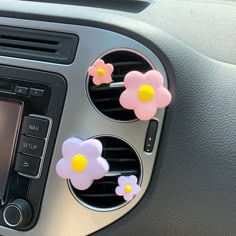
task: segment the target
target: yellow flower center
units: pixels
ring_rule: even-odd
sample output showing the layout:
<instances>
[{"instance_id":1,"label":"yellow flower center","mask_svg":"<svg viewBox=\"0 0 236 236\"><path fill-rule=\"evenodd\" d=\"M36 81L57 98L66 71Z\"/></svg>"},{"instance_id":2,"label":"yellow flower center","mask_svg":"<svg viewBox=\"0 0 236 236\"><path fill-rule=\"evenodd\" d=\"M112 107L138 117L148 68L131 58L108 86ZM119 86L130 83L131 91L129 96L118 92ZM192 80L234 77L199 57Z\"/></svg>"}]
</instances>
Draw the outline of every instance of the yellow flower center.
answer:
<instances>
[{"instance_id":1,"label":"yellow flower center","mask_svg":"<svg viewBox=\"0 0 236 236\"><path fill-rule=\"evenodd\" d=\"M143 102L150 102L153 98L155 94L155 90L150 85L144 84L146 85L143 85L139 88L138 93L138 98Z\"/></svg>"},{"instance_id":2,"label":"yellow flower center","mask_svg":"<svg viewBox=\"0 0 236 236\"><path fill-rule=\"evenodd\" d=\"M126 185L125 187L125 191L126 193L130 193L132 190L133 189L131 185Z\"/></svg>"},{"instance_id":3,"label":"yellow flower center","mask_svg":"<svg viewBox=\"0 0 236 236\"><path fill-rule=\"evenodd\" d=\"M97 69L97 73L99 76L103 76L105 74L105 70L103 68L99 68Z\"/></svg>"},{"instance_id":4,"label":"yellow flower center","mask_svg":"<svg viewBox=\"0 0 236 236\"><path fill-rule=\"evenodd\" d=\"M86 157L80 154L79 154L77 155L76 155L72 158L71 163L72 169L76 172L83 172L87 166L87 161Z\"/></svg>"}]
</instances>

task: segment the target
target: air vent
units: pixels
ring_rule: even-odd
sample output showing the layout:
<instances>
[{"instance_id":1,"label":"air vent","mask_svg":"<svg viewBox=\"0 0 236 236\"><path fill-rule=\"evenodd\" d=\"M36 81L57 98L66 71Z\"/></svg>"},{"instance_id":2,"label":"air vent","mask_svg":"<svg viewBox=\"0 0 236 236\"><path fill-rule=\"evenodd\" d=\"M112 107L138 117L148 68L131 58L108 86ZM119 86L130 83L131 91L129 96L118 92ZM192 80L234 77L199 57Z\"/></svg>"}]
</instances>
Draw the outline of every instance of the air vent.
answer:
<instances>
[{"instance_id":1,"label":"air vent","mask_svg":"<svg viewBox=\"0 0 236 236\"><path fill-rule=\"evenodd\" d=\"M110 172L103 178L99 180L94 181L93 185L89 189L84 191L80 191L74 188L71 184L70 187L74 195L79 201L89 207L104 210L108 210L116 208L120 206L125 203L123 198L115 194L115 189L117 186L117 181L119 176L122 175L126 176L130 175L134 175L138 177L139 181L141 177L141 166L139 158L137 154L134 150L129 144L122 140L114 137L103 136L96 138L101 141L103 145L104 149L102 155L108 162L110 166Z\"/></svg>"},{"instance_id":2,"label":"air vent","mask_svg":"<svg viewBox=\"0 0 236 236\"><path fill-rule=\"evenodd\" d=\"M75 55L78 42L78 37L75 35L62 33L42 31L40 30L25 29L12 27L0 26L0 55L4 56L28 59L33 60L50 62L64 64L69 64L73 62Z\"/></svg>"},{"instance_id":3,"label":"air vent","mask_svg":"<svg viewBox=\"0 0 236 236\"><path fill-rule=\"evenodd\" d=\"M113 82L109 85L94 86L91 76L89 79L88 88L89 95L92 102L97 109L99 111L106 116L112 119L123 121L128 121L135 120L136 117L133 111L125 109L121 106L119 102L119 98L124 89L123 83L125 75L129 72L135 70L144 73L153 68L153 66L141 55L137 53L125 50L121 51L116 51L109 53L101 58L107 63L111 63L114 67L113 75L112 76Z\"/></svg>"}]
</instances>

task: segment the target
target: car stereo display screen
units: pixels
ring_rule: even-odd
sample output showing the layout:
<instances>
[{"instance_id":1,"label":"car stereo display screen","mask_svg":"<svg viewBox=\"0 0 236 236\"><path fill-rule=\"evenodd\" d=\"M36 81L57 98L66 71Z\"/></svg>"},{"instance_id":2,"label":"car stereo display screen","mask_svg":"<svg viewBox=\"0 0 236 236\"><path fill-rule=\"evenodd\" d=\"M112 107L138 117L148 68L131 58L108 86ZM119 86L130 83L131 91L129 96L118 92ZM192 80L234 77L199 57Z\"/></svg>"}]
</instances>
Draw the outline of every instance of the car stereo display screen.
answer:
<instances>
[{"instance_id":1,"label":"car stereo display screen","mask_svg":"<svg viewBox=\"0 0 236 236\"><path fill-rule=\"evenodd\" d=\"M23 109L23 103L20 102L3 100L0 99L0 155L0 199L3 199L7 185L8 177L11 166L11 162L15 147L16 142L22 117Z\"/></svg>"}]
</instances>

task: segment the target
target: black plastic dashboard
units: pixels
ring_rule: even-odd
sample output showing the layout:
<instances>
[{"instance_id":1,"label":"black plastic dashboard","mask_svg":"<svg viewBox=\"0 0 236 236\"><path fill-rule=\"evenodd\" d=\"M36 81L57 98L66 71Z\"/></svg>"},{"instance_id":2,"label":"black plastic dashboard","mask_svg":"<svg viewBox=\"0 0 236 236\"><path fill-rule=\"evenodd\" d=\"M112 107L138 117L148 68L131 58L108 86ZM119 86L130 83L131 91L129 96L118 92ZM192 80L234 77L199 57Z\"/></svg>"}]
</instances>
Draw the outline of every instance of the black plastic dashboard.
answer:
<instances>
[{"instance_id":1,"label":"black plastic dashboard","mask_svg":"<svg viewBox=\"0 0 236 236\"><path fill-rule=\"evenodd\" d=\"M0 226L0 234L6 236L22 235L43 236L55 235L64 236L87 235L91 233L97 235L236 235L236 207L236 181L235 177L236 159L235 139L236 135L236 97L235 34L231 27L235 26L235 17L236 7L233 2L225 5L221 2L213 4L194 2L174 1L175 10L183 15L174 21L170 16L173 11L170 2L164 3L151 3L143 12L136 14L86 7L19 2L15 6L0 2L0 13L2 25L57 32L78 35L80 39L74 62L69 65L1 56L0 63L4 65L59 74L63 76L67 82L68 88L60 125L52 158L47 160L51 165L48 176L40 213L35 226L28 231L19 231ZM96 110L87 97L86 68L98 57L115 48L128 49L142 54L151 64L165 75L165 80L173 96L173 101L167 109L157 114L159 125L154 151L148 160L143 152L144 140L148 126L147 122L136 121L129 123L121 123L108 119ZM122 138L139 153L142 164L142 182L144 190L141 196L132 204L108 212L98 211L81 204L71 192L66 183L58 179L55 172L55 165L61 154L61 144L67 137L76 136L85 139L98 135L109 135ZM210 9L208 16L217 12L223 15L221 7L228 11L227 18L223 16L215 22L216 25L225 22L224 35L225 41L217 40L222 43L221 48L216 42L211 44L214 28L210 29L209 21L205 26L210 33L205 35L196 19L188 23L190 29L198 25L201 32L198 42L194 42L195 32L184 32L187 26L181 24L204 6ZM162 18L157 16L160 8L166 11L165 25ZM203 13L197 17L201 20L207 16ZM172 33L174 37L162 30L166 28L167 32ZM187 45L177 39L182 39ZM96 127L96 121L101 123ZM171 29L170 24L177 30ZM46 77L41 81L46 82Z\"/></svg>"}]
</instances>

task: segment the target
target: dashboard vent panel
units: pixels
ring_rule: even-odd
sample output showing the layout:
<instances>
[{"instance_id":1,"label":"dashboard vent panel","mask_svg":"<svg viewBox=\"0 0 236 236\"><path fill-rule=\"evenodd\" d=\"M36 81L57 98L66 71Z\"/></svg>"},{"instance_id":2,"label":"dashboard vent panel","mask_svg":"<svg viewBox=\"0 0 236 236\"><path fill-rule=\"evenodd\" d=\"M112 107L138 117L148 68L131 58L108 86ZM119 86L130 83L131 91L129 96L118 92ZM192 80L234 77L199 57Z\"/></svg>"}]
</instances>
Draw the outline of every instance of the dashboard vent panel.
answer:
<instances>
[{"instance_id":1,"label":"dashboard vent panel","mask_svg":"<svg viewBox=\"0 0 236 236\"><path fill-rule=\"evenodd\" d=\"M102 58L106 63L110 63L114 66L114 70L112 76L113 82L108 85L102 85L98 86L94 85L92 81L92 77L89 78L88 87L88 91L90 98L92 102L99 112L108 117L115 120L122 121L131 121L137 119L133 111L125 109L121 106L119 102L119 98L124 89L123 83L125 75L129 72L135 70L144 73L153 68L153 67L144 57L137 53L126 50L122 51L116 51L109 53L102 57Z\"/></svg>"},{"instance_id":2,"label":"dashboard vent panel","mask_svg":"<svg viewBox=\"0 0 236 236\"><path fill-rule=\"evenodd\" d=\"M115 208L125 203L123 197L117 196L115 193L115 189L117 186L117 181L119 176L122 175L126 176L131 175L135 175L140 181L141 177L141 166L139 158L137 154L131 146L123 140L113 137L102 136L102 137L95 138L99 140L103 143L103 151L102 155L108 162L110 166L110 170L108 174L103 178L99 180L94 181L93 185L89 189L84 191L80 191L76 189L70 184L71 189L74 194L78 200L87 206L90 207L103 210L107 210Z\"/></svg>"},{"instance_id":3,"label":"dashboard vent panel","mask_svg":"<svg viewBox=\"0 0 236 236\"><path fill-rule=\"evenodd\" d=\"M73 62L75 56L76 50L78 43L78 37L75 35L54 32L40 31L42 30L25 29L13 27L0 26L0 55L3 56L28 59L33 60L50 62L62 64L69 64Z\"/></svg>"}]
</instances>

